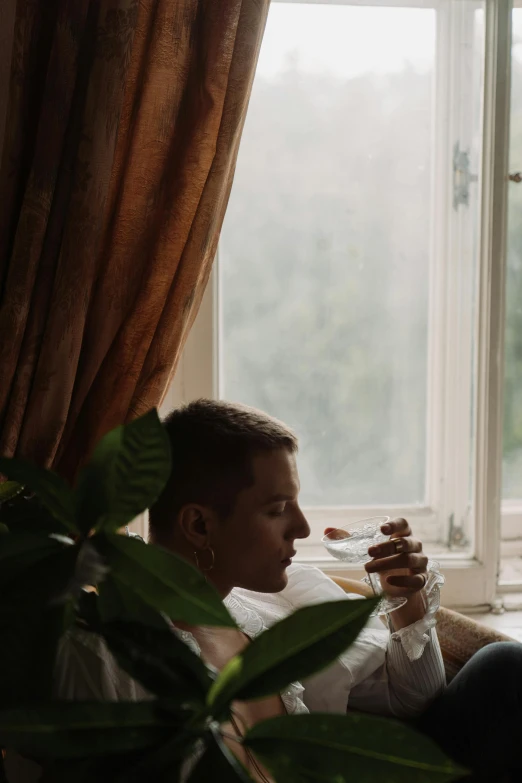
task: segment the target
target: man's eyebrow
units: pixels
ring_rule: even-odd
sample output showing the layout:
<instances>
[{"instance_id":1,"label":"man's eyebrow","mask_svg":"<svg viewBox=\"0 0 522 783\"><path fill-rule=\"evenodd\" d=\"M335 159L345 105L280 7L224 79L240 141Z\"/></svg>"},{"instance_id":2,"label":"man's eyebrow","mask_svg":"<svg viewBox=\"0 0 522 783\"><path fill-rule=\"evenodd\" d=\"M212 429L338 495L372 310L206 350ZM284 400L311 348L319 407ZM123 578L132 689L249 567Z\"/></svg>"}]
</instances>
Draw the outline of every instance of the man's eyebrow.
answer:
<instances>
[{"instance_id":1,"label":"man's eyebrow","mask_svg":"<svg viewBox=\"0 0 522 783\"><path fill-rule=\"evenodd\" d=\"M266 500L266 504L285 501L289 501L293 500L293 496L292 495L282 494L277 494L272 496Z\"/></svg>"}]
</instances>

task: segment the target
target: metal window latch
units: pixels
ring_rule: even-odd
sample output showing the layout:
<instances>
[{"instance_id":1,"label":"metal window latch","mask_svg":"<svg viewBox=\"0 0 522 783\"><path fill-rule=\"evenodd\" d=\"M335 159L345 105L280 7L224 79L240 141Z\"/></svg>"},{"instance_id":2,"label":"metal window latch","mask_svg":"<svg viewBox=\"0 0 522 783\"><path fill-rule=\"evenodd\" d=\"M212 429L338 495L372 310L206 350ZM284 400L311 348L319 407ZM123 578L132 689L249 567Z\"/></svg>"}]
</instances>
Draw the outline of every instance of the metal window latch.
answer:
<instances>
[{"instance_id":1,"label":"metal window latch","mask_svg":"<svg viewBox=\"0 0 522 783\"><path fill-rule=\"evenodd\" d=\"M519 184L522 180L522 173L520 172L516 172L508 175L508 180L517 184Z\"/></svg>"},{"instance_id":2,"label":"metal window latch","mask_svg":"<svg viewBox=\"0 0 522 783\"><path fill-rule=\"evenodd\" d=\"M459 141L454 144L453 161L453 209L457 211L460 204L469 206L469 187L471 183L478 181L478 176L470 172L470 157L469 150L461 150Z\"/></svg>"}]
</instances>

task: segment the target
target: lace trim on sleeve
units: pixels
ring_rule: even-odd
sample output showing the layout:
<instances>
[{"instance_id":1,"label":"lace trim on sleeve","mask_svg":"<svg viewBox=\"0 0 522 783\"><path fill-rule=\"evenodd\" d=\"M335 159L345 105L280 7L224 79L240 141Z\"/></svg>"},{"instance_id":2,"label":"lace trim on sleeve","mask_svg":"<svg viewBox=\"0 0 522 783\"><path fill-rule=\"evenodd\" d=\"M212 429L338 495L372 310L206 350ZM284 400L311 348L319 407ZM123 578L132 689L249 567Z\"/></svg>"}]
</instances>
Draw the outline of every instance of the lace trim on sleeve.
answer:
<instances>
[{"instance_id":1,"label":"lace trim on sleeve","mask_svg":"<svg viewBox=\"0 0 522 783\"><path fill-rule=\"evenodd\" d=\"M181 629L177 628L173 623L170 623L171 629L176 636L187 645L192 652L199 657L201 657L201 650L199 645L194 636L188 631Z\"/></svg>"},{"instance_id":2,"label":"lace trim on sleeve","mask_svg":"<svg viewBox=\"0 0 522 783\"><path fill-rule=\"evenodd\" d=\"M423 593L426 606L425 616L411 625L393 632L391 638L395 641L400 641L410 661L418 660L422 655L427 644L430 640L430 629L436 625L436 613L440 607L440 587L446 582L440 571L439 563L435 561L428 561L428 578Z\"/></svg>"}]
</instances>

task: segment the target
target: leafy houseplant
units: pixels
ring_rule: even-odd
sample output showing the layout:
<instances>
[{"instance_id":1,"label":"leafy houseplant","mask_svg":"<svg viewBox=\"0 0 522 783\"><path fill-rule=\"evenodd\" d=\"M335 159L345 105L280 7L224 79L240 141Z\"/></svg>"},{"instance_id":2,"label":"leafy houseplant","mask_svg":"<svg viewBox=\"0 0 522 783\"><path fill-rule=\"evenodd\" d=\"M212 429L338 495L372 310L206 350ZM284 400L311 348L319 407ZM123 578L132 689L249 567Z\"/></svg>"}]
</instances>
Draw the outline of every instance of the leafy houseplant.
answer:
<instances>
[{"instance_id":1,"label":"leafy houseplant","mask_svg":"<svg viewBox=\"0 0 522 783\"><path fill-rule=\"evenodd\" d=\"M127 425L104 436L73 490L59 476L21 460L0 458L0 471L9 480L0 485L0 611L3 629L0 650L0 745L42 762L52 781L110 781L114 783L177 781L184 763L190 758L189 781L247 781L250 777L224 744L221 725L229 718L231 701L256 699L279 692L292 681L305 678L329 664L351 644L365 624L375 602L371 600L333 602L301 609L263 633L218 673L206 666L171 630L166 618L195 625L232 627L236 626L219 596L192 565L163 549L117 534L119 529L156 501L171 471L168 439L155 410ZM464 775L431 741L399 722L350 712L346 715L318 714L277 717L254 726L239 741L262 761L278 783L295 783L299 781L419 783L451 781ZM144 702L58 702L51 699L53 671L59 639L76 628L102 636L120 666L156 697ZM96 582L98 594L81 588Z\"/></svg>"}]
</instances>

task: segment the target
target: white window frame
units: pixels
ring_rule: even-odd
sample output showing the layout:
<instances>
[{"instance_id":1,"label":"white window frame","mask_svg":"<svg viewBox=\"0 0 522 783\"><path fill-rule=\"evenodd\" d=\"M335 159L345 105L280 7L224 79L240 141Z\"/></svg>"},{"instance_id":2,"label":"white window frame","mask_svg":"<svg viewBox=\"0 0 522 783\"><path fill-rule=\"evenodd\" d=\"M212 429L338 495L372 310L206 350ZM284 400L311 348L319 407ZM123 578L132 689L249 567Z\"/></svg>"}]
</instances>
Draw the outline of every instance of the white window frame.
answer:
<instances>
[{"instance_id":1,"label":"white window frame","mask_svg":"<svg viewBox=\"0 0 522 783\"><path fill-rule=\"evenodd\" d=\"M484 73L483 137L480 204L481 237L474 323L460 327L459 350L454 350L454 341L446 336L455 334L460 290L470 283L470 268L462 270L463 277L448 276L448 259L465 239L467 230L462 212L451 218L448 210L436 209L430 287L430 319L443 317L443 328L430 329L428 390L428 464L426 506L323 508L305 509L312 528L311 543L300 548L300 555L331 573L363 573L352 567L332 562L317 541L324 525L345 524L348 520L383 513L408 517L417 535L430 543L431 534L453 515L454 522L473 531L473 554L459 550L436 553L447 578L444 599L447 605L482 608L492 603L496 597L500 544L505 259L511 51L511 0L485 0L486 31ZM197 318L189 336L172 385L162 407L162 411L200 396L219 396L220 359L219 354L220 313L219 276L214 269ZM450 102L459 70L451 64L452 52L447 50L448 35L441 35L444 25L455 25L456 4L446 0L372 0L334 0L336 4L425 7L438 8L438 77L435 96L438 103L434 169L437 173L435 204L451 198L452 173L448 163L456 133L461 134L463 112ZM470 385L462 382L463 375L470 380L474 374L474 398L470 407ZM470 466L474 478L471 495L467 485ZM332 0L312 0L316 3L332 4ZM432 540L427 549L438 550ZM516 512L522 520L522 506Z\"/></svg>"}]
</instances>

